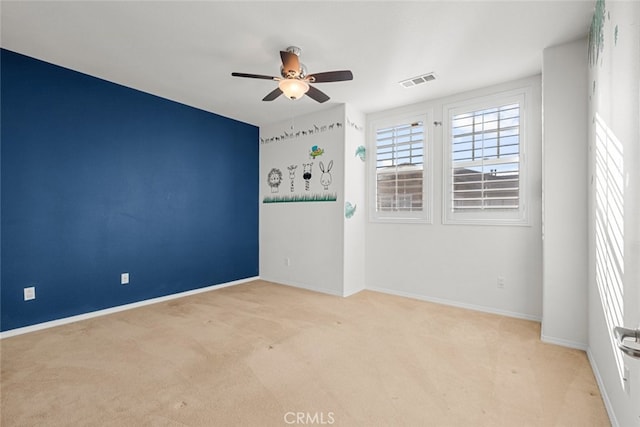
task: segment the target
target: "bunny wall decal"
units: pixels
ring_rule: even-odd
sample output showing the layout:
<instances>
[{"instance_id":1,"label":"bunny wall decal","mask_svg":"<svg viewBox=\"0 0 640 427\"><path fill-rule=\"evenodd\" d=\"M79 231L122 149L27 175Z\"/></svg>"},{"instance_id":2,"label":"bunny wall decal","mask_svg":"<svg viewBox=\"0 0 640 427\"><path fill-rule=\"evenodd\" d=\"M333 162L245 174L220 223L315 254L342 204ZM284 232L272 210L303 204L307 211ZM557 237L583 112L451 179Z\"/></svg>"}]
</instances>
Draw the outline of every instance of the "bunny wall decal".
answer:
<instances>
[{"instance_id":1,"label":"bunny wall decal","mask_svg":"<svg viewBox=\"0 0 640 427\"><path fill-rule=\"evenodd\" d=\"M321 184L324 188L324 190L328 190L329 185L332 183L332 176L330 172L333 166L333 160L331 160L328 164L326 170L324 165L322 161L320 161L319 166L322 173L320 178L320 182Z\"/></svg>"}]
</instances>

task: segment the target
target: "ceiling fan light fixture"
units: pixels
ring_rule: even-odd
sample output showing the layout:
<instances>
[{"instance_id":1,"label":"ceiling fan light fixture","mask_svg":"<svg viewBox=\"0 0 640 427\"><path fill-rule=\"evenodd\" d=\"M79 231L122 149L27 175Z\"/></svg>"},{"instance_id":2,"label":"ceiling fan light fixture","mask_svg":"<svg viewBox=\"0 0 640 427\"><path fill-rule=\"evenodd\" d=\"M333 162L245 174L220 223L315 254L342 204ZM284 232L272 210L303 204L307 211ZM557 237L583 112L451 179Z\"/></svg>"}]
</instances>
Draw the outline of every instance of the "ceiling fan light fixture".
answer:
<instances>
[{"instance_id":1,"label":"ceiling fan light fixture","mask_svg":"<svg viewBox=\"0 0 640 427\"><path fill-rule=\"evenodd\" d=\"M306 81L297 79L284 79L279 81L278 86L287 98L294 100L301 98L309 90L309 86Z\"/></svg>"},{"instance_id":2,"label":"ceiling fan light fixture","mask_svg":"<svg viewBox=\"0 0 640 427\"><path fill-rule=\"evenodd\" d=\"M262 100L265 101L272 101L283 95L292 100L297 100L306 95L313 100L319 103L323 103L331 99L325 93L310 84L318 83L337 82L353 80L353 73L349 70L327 71L308 75L306 66L299 61L299 57L300 49L292 46L285 51L280 51L280 56L281 62L280 73L281 77L277 77L265 75L233 72L231 76L258 79L278 81L278 87L267 94Z\"/></svg>"}]
</instances>

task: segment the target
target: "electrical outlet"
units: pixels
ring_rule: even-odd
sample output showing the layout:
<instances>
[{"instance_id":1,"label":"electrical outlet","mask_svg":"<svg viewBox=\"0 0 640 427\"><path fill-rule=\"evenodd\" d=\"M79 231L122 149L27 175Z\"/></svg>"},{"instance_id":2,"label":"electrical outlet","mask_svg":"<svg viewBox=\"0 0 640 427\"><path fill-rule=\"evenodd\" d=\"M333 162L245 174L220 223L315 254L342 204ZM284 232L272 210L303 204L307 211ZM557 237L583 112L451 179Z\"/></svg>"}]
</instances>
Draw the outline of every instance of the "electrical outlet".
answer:
<instances>
[{"instance_id":1,"label":"electrical outlet","mask_svg":"<svg viewBox=\"0 0 640 427\"><path fill-rule=\"evenodd\" d=\"M500 289L504 289L505 284L505 280L503 276L498 276L497 281L497 288Z\"/></svg>"},{"instance_id":2,"label":"electrical outlet","mask_svg":"<svg viewBox=\"0 0 640 427\"><path fill-rule=\"evenodd\" d=\"M129 284L129 273L122 273L121 276L121 284L124 285Z\"/></svg>"},{"instance_id":3,"label":"electrical outlet","mask_svg":"<svg viewBox=\"0 0 640 427\"><path fill-rule=\"evenodd\" d=\"M287 266L287 267L291 265L291 261L289 257L286 257L285 260L285 266Z\"/></svg>"},{"instance_id":4,"label":"electrical outlet","mask_svg":"<svg viewBox=\"0 0 640 427\"><path fill-rule=\"evenodd\" d=\"M24 288L24 301L34 300L36 297L35 290L35 286L30 287Z\"/></svg>"}]
</instances>

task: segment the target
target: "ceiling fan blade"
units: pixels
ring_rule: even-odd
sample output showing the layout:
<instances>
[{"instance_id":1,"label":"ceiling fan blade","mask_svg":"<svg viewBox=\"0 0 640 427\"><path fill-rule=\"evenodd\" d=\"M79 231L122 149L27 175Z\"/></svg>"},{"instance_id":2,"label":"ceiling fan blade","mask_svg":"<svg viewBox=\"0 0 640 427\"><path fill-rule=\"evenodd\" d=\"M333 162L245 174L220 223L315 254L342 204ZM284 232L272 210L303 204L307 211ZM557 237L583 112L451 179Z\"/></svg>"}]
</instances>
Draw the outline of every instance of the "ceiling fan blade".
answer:
<instances>
[{"instance_id":1,"label":"ceiling fan blade","mask_svg":"<svg viewBox=\"0 0 640 427\"><path fill-rule=\"evenodd\" d=\"M306 94L306 95L318 102L323 103L329 100L331 98L323 92L317 89L310 85L309 84L309 88Z\"/></svg>"},{"instance_id":2,"label":"ceiling fan blade","mask_svg":"<svg viewBox=\"0 0 640 427\"><path fill-rule=\"evenodd\" d=\"M281 89L279 87L277 88L265 96L262 100L265 101L273 101L283 93Z\"/></svg>"},{"instance_id":3,"label":"ceiling fan blade","mask_svg":"<svg viewBox=\"0 0 640 427\"><path fill-rule=\"evenodd\" d=\"M317 83L332 82L342 81L353 80L353 73L349 70L343 70L339 71L333 71L317 73L307 76L307 80L313 83Z\"/></svg>"},{"instance_id":4,"label":"ceiling fan blade","mask_svg":"<svg viewBox=\"0 0 640 427\"><path fill-rule=\"evenodd\" d=\"M232 72L232 76L239 77L252 78L259 79L274 80L278 80L278 78L276 77L263 75L251 74L244 73Z\"/></svg>"},{"instance_id":5,"label":"ceiling fan blade","mask_svg":"<svg viewBox=\"0 0 640 427\"><path fill-rule=\"evenodd\" d=\"M286 51L280 51L281 58L283 67L283 71L285 75L292 74L295 76L298 76L300 69L299 57L294 53Z\"/></svg>"}]
</instances>

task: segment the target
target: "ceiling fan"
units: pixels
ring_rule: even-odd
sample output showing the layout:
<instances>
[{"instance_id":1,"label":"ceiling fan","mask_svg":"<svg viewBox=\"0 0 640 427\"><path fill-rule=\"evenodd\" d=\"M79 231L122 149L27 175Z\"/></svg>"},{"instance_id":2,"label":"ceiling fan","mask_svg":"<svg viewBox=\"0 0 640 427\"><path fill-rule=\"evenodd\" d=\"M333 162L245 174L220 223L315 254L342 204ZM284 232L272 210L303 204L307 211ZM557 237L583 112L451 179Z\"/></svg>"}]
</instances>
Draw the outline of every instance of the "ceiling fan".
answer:
<instances>
[{"instance_id":1,"label":"ceiling fan","mask_svg":"<svg viewBox=\"0 0 640 427\"><path fill-rule=\"evenodd\" d=\"M311 74L307 74L306 66L299 61L299 57L301 49L294 46L290 46L284 51L280 51L280 55L282 63L280 70L281 77L233 72L231 76L250 78L272 80L278 82L278 87L264 97L262 101L272 101L283 94L290 99L295 100L301 98L305 94L319 103L327 102L330 98L325 93L310 85L310 83L319 83L334 82L352 80L354 76L350 70L333 71Z\"/></svg>"}]
</instances>

